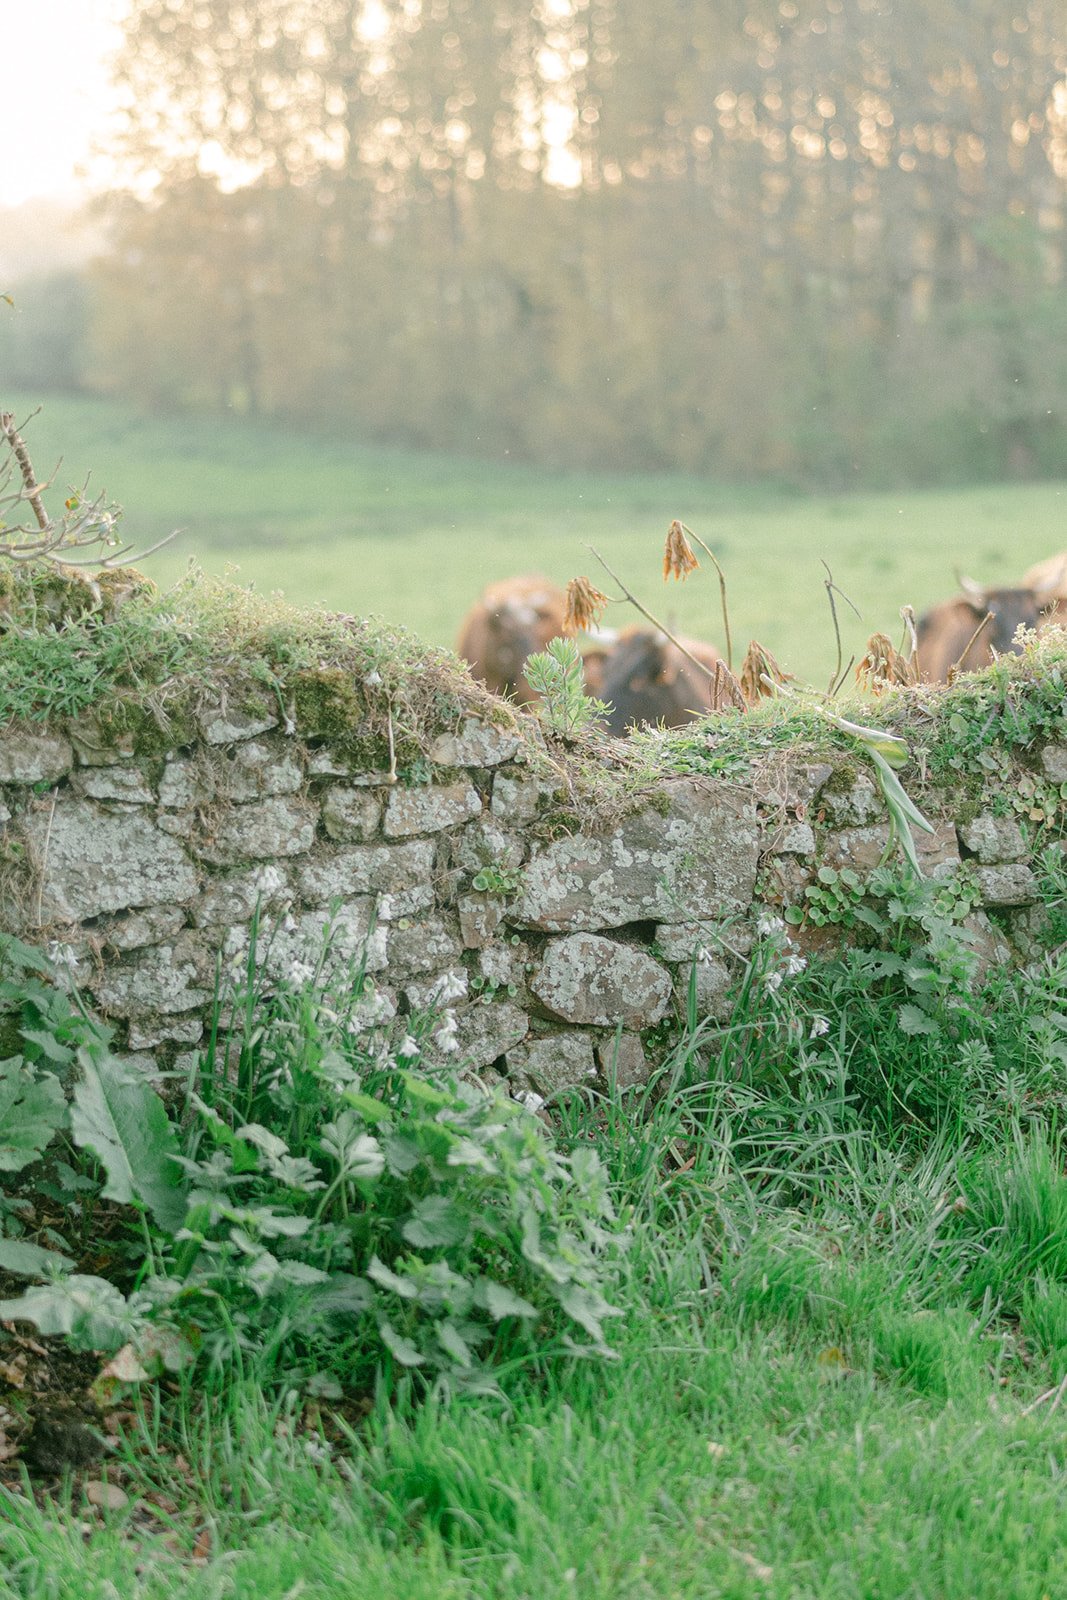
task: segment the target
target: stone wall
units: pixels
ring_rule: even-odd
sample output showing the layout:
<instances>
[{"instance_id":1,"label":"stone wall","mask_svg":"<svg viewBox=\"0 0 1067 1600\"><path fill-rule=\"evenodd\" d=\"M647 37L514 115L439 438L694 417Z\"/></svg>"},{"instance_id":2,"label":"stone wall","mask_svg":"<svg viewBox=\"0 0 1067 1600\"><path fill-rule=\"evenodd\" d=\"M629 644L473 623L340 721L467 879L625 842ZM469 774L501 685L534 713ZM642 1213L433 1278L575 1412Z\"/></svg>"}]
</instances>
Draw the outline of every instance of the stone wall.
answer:
<instances>
[{"instance_id":1,"label":"stone wall","mask_svg":"<svg viewBox=\"0 0 1067 1600\"><path fill-rule=\"evenodd\" d=\"M86 728L10 728L0 736L0 926L51 950L143 1064L170 1064L202 1040L220 962L234 972L247 960L252 919L260 907L260 955L274 978L307 975L331 923L335 950L345 958L362 954L376 990L365 1002L368 1026L441 1004L451 1015L438 1040L479 1072L505 1074L515 1087L544 1093L614 1075L624 1085L647 1076L649 1034L683 1008L695 952L697 1000L706 1015L723 1016L730 987L749 950L760 910L797 903L820 866L873 868L888 838L882 799L862 764L778 759L758 781L663 776L605 818L576 825L565 768L549 759L533 719L513 730L473 716L436 737L413 785L353 767L336 748L269 714L247 715L208 706L198 717L199 737L181 748L143 756ZM985 906L971 918L971 933L985 961L1025 955L1038 889L1024 834L1014 818L960 805L946 792L935 834L916 838L928 874L948 874L967 858ZM1052 744L1039 756L1050 782L1067 779L1067 748Z\"/></svg>"}]
</instances>

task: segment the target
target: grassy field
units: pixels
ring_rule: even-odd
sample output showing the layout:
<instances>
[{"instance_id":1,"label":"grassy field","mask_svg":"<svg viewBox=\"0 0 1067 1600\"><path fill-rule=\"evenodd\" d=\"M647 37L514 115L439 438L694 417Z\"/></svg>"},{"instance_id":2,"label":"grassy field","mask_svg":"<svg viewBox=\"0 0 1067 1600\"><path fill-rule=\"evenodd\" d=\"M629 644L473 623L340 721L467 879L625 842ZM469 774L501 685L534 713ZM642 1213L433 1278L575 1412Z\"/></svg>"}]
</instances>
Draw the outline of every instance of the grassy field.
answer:
<instances>
[{"instance_id":1,"label":"grassy field","mask_svg":"<svg viewBox=\"0 0 1067 1600\"><path fill-rule=\"evenodd\" d=\"M679 516L713 547L727 574L735 642L758 637L792 670L819 683L828 676L836 655L823 585L823 560L863 615L860 623L842 607L846 652L860 654L869 631L898 632L900 605L926 606L953 592L955 566L984 582L1006 582L1066 543L1067 484L1001 485L949 491L805 498L769 487L722 484L694 477L572 474L288 435L276 428L225 418L168 420L140 416L111 403L47 396L27 435L39 473L64 456L59 483L79 483L87 472L126 507L126 534L143 546L178 526L184 533L172 548L148 560L145 570L166 583L194 559L211 573L237 566L240 580L291 598L404 623L431 643L453 643L463 612L488 580L538 569L559 582L585 571L597 581L598 567L584 546L591 542L647 603L690 632L722 642L717 583L705 571L665 592L659 574L667 522ZM23 417L38 401L30 395L4 398ZM634 613L618 607L609 619L625 626Z\"/></svg>"}]
</instances>

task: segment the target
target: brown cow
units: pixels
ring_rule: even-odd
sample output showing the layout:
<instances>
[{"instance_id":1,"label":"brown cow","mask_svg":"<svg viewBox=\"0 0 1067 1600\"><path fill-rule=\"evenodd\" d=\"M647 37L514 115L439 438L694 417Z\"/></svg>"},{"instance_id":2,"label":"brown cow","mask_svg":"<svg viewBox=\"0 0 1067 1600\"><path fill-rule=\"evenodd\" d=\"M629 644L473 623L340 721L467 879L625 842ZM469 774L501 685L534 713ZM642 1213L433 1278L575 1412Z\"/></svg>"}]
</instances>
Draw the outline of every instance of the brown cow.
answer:
<instances>
[{"instance_id":1,"label":"brown cow","mask_svg":"<svg viewBox=\"0 0 1067 1600\"><path fill-rule=\"evenodd\" d=\"M917 628L919 677L926 682L947 682L950 670L975 671L989 664L996 655L1019 652L1013 636L1020 625L1033 630L1050 620L1057 600L1048 581L1036 587L1022 587L1015 589L985 589L968 578L961 578L962 595L933 608L920 619ZM991 619L975 634L988 612Z\"/></svg>"},{"instance_id":2,"label":"brown cow","mask_svg":"<svg viewBox=\"0 0 1067 1600\"><path fill-rule=\"evenodd\" d=\"M537 698L522 674L527 656L543 650L548 642L561 634L566 602L565 592L546 579L535 575L502 580L489 586L467 616L460 631L456 652L469 663L472 673L497 694L510 695L520 703L529 704Z\"/></svg>"},{"instance_id":3,"label":"brown cow","mask_svg":"<svg viewBox=\"0 0 1067 1600\"><path fill-rule=\"evenodd\" d=\"M608 720L609 731L619 737L642 725L680 726L712 710L713 680L698 670L663 634L637 628L623 633L605 661L598 695L612 707ZM679 642L711 670L724 659L713 646L684 637Z\"/></svg>"}]
</instances>

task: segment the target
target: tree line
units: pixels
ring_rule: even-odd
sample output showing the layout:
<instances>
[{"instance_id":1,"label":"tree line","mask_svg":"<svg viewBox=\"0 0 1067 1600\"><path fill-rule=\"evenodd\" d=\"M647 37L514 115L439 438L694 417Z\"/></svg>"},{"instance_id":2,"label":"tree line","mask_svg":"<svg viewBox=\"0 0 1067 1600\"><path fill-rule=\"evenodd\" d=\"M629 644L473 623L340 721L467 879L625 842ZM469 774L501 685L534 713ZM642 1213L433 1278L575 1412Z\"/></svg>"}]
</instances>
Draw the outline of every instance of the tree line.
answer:
<instances>
[{"instance_id":1,"label":"tree line","mask_svg":"<svg viewBox=\"0 0 1067 1600\"><path fill-rule=\"evenodd\" d=\"M1062 0L896 0L455 0L143 0L130 15L116 76L125 112L112 144L117 187L107 203L111 243L90 282L88 360L96 383L158 407L224 408L423 445L569 465L620 464L840 484L1067 472L1067 297L1064 293L1067 73Z\"/></svg>"}]
</instances>

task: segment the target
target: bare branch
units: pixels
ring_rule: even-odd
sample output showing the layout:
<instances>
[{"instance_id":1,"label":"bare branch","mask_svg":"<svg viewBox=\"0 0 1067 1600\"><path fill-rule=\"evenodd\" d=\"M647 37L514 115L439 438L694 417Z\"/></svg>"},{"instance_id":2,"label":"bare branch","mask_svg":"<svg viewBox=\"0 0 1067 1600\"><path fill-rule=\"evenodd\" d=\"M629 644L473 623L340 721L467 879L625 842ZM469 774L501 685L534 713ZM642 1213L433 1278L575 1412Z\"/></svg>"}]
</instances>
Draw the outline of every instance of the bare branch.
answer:
<instances>
[{"instance_id":1,"label":"bare branch","mask_svg":"<svg viewBox=\"0 0 1067 1600\"><path fill-rule=\"evenodd\" d=\"M623 596L677 648L706 677L714 683L717 674L697 659L665 625L641 603L593 546L587 543L586 547L595 558L619 586Z\"/></svg>"},{"instance_id":2,"label":"bare branch","mask_svg":"<svg viewBox=\"0 0 1067 1600\"><path fill-rule=\"evenodd\" d=\"M700 545L714 565L719 578L721 607L722 611L727 652L727 665L732 673L732 640L728 612L726 585L725 576L715 555L706 543L689 528L682 524L684 531Z\"/></svg>"}]
</instances>

